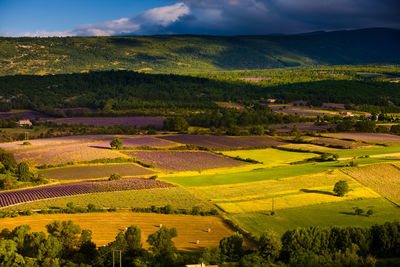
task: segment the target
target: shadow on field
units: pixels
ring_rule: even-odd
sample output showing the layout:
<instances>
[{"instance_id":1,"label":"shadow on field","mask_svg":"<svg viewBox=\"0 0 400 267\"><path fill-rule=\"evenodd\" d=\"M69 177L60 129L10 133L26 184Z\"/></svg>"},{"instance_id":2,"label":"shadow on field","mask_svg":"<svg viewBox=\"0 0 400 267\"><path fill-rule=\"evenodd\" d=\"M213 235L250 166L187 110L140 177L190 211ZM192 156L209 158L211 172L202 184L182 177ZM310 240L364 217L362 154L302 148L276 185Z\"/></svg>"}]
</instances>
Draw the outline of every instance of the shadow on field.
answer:
<instances>
[{"instance_id":1,"label":"shadow on field","mask_svg":"<svg viewBox=\"0 0 400 267\"><path fill-rule=\"evenodd\" d=\"M355 216L354 212L338 212L341 214L346 215L350 215Z\"/></svg>"},{"instance_id":2,"label":"shadow on field","mask_svg":"<svg viewBox=\"0 0 400 267\"><path fill-rule=\"evenodd\" d=\"M107 149L110 150L112 149L110 147L100 146L93 145L89 145L90 148Z\"/></svg>"},{"instance_id":3,"label":"shadow on field","mask_svg":"<svg viewBox=\"0 0 400 267\"><path fill-rule=\"evenodd\" d=\"M300 189L301 192L309 193L313 193L322 194L335 196L335 194L331 192L327 191L315 190L304 189Z\"/></svg>"}]
</instances>

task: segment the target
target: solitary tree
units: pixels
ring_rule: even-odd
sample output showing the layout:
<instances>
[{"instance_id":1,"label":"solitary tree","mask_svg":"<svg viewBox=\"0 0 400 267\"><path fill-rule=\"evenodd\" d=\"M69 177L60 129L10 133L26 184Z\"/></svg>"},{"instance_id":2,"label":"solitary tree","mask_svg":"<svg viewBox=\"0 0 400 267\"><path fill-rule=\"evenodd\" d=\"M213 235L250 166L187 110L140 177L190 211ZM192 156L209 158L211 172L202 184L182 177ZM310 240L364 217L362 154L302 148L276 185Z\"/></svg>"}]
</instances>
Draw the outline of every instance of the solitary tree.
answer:
<instances>
[{"instance_id":1,"label":"solitary tree","mask_svg":"<svg viewBox=\"0 0 400 267\"><path fill-rule=\"evenodd\" d=\"M349 187L346 181L342 180L336 183L333 190L336 195L342 197L349 191Z\"/></svg>"},{"instance_id":2,"label":"solitary tree","mask_svg":"<svg viewBox=\"0 0 400 267\"><path fill-rule=\"evenodd\" d=\"M116 138L110 142L110 144L111 148L120 150L121 149L123 148L123 141L121 140L122 139Z\"/></svg>"}]
</instances>

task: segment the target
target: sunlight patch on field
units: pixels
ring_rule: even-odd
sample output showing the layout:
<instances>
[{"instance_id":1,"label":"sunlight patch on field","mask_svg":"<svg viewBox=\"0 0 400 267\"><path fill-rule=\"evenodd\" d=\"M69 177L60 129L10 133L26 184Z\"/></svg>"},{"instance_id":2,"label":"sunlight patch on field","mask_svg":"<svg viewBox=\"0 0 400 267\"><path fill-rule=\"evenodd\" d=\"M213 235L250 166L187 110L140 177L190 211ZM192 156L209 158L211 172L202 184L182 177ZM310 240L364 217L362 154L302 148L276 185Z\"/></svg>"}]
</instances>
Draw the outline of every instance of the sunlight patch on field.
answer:
<instances>
[{"instance_id":1,"label":"sunlight patch on field","mask_svg":"<svg viewBox=\"0 0 400 267\"><path fill-rule=\"evenodd\" d=\"M329 194L332 187L317 187L306 189L311 191L310 193L306 192L298 192L295 194L275 197L273 198L274 204L274 210L279 210L320 204L325 203L338 202L361 199L378 198L381 196L366 187L358 187L354 188L344 197L339 197L332 194ZM258 212L263 211L267 212L272 210L272 197L266 199L246 201L226 203L218 203L217 205L225 211L229 213L239 213Z\"/></svg>"},{"instance_id":2,"label":"sunlight patch on field","mask_svg":"<svg viewBox=\"0 0 400 267\"><path fill-rule=\"evenodd\" d=\"M356 199L376 198L380 196L370 189L362 186L357 182L342 172L337 170L320 173L311 174L281 179L275 179L257 182L211 186L192 187L188 189L200 198L211 200L228 213L232 213L253 212L271 210L272 204L272 199L274 199L274 205L276 210L331 202L344 201ZM347 181L351 190L345 197L338 197L334 195L332 191L335 183L340 180Z\"/></svg>"},{"instance_id":3,"label":"sunlight patch on field","mask_svg":"<svg viewBox=\"0 0 400 267\"><path fill-rule=\"evenodd\" d=\"M383 198L375 198L371 199L355 200L349 201L335 202L289 209L279 210L272 217L269 212L240 213L228 215L235 222L254 234L259 235L269 229L273 230L281 234L287 231L300 227L306 227L317 226L321 227L336 226L346 227L350 226L369 227L375 224L382 224L386 222L400 220L400 210ZM370 209L373 210L373 215L369 217L365 216L354 216L354 207L358 207L366 211Z\"/></svg>"},{"instance_id":4,"label":"sunlight patch on field","mask_svg":"<svg viewBox=\"0 0 400 267\"><path fill-rule=\"evenodd\" d=\"M230 151L226 151L222 152L223 154L231 157L235 157L239 156L239 157L244 159L248 158L262 162L264 167L271 167L283 165L286 165L290 163L304 160L310 158L317 157L318 155L313 153L293 152L280 150L271 148L265 149L244 150Z\"/></svg>"}]
</instances>

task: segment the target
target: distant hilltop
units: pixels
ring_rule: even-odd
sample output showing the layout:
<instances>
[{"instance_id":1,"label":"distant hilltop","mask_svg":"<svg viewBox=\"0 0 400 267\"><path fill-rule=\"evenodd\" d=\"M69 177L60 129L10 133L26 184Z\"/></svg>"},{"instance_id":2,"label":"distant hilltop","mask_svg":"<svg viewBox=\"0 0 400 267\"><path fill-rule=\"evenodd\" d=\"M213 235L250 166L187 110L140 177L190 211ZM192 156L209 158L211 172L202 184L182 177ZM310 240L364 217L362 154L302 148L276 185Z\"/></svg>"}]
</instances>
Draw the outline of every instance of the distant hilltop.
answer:
<instances>
[{"instance_id":1,"label":"distant hilltop","mask_svg":"<svg viewBox=\"0 0 400 267\"><path fill-rule=\"evenodd\" d=\"M355 64L400 64L400 30L380 28L369 29L327 32L316 32L292 35L238 36L229 37L213 36L179 35L91 37L14 38L0 37L0 75L27 74L39 74L74 73L87 72L91 70L131 70L155 73L189 73L225 70L280 68L282 67Z\"/></svg>"}]
</instances>

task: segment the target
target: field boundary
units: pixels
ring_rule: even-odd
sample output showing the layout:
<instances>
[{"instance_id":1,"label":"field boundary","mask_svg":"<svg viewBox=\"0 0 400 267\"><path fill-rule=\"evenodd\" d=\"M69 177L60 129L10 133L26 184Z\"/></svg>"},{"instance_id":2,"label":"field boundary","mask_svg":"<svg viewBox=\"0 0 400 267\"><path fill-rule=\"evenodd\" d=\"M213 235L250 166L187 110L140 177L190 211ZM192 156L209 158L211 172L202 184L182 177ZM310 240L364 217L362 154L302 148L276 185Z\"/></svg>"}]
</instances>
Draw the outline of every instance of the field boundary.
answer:
<instances>
[{"instance_id":1,"label":"field boundary","mask_svg":"<svg viewBox=\"0 0 400 267\"><path fill-rule=\"evenodd\" d=\"M384 199L388 201L397 207L399 207L400 209L400 204L397 203L385 196L368 186L364 183L359 180L350 174L345 172L341 169L339 169L341 172L350 177L359 183L363 186L367 188L368 188L373 191L379 195ZM389 165L394 166L393 164L389 163ZM383 163L378 163L381 164ZM398 168L397 166L396 168Z\"/></svg>"}]
</instances>

